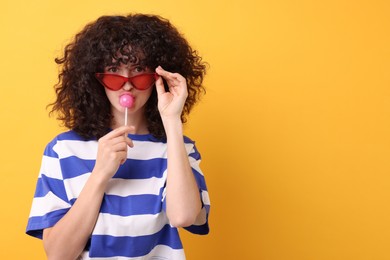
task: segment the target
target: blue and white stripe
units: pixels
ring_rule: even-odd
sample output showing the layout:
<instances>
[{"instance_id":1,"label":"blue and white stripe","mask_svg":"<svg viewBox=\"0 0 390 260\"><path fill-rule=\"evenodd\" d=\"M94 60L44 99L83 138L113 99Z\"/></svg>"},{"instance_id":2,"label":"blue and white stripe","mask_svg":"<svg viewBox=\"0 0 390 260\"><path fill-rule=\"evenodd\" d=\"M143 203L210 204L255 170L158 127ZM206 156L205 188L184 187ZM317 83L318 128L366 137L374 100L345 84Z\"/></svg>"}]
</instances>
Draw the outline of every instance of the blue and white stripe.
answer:
<instances>
[{"instance_id":1,"label":"blue and white stripe","mask_svg":"<svg viewBox=\"0 0 390 260\"><path fill-rule=\"evenodd\" d=\"M165 188L167 173L167 147L165 142L160 141L149 135L130 135L135 146L128 149L128 158L108 184L103 200L97 222L85 252L81 259L185 259L184 253L177 229L171 226L164 210L165 204ZM73 131L69 131L58 136L47 145L43 157L26 233L42 239L43 229L54 226L67 212L80 194L94 167L98 144L96 140L84 140ZM208 215L210 203L204 176L199 166L201 158L193 142L189 138L184 137L185 145L193 172L199 187L201 200L204 206L194 225L186 228L191 232L199 234L208 234Z\"/></svg>"}]
</instances>

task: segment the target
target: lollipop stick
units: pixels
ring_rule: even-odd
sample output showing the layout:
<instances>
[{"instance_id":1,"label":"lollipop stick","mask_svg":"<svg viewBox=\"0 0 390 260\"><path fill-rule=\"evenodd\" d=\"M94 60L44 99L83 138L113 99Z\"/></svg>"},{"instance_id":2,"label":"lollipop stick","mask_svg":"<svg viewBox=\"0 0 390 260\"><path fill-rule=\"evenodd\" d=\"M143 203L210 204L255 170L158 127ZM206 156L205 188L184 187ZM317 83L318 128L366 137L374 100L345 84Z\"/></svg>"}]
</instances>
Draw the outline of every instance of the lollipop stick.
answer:
<instances>
[{"instance_id":1,"label":"lollipop stick","mask_svg":"<svg viewBox=\"0 0 390 260\"><path fill-rule=\"evenodd\" d=\"M124 125L127 126L128 110L127 106L125 109L125 121Z\"/></svg>"}]
</instances>

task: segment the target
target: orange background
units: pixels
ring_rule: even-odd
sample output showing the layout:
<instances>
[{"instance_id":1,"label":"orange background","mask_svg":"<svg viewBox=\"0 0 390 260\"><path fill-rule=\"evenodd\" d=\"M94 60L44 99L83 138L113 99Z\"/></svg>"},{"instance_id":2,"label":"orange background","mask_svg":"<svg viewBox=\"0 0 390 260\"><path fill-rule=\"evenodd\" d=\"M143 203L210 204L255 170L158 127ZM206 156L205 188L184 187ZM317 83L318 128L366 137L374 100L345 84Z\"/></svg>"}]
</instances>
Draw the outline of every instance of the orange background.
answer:
<instances>
[{"instance_id":1,"label":"orange background","mask_svg":"<svg viewBox=\"0 0 390 260\"><path fill-rule=\"evenodd\" d=\"M1 118L0 185L1 215L0 259L45 259L41 242L24 234L44 146L61 130L54 118L49 118L45 107L54 97L53 85L57 82L57 68L53 60L72 36L87 23L104 14L125 14L129 12L140 12L158 14L170 19L211 66L206 79L207 94L194 111L186 128L187 135L196 140L203 157L202 167L207 179L212 205L210 218L211 234L203 237L182 233L188 259L333 260L372 260L390 259L390 88L390 2L383 0L341 0L317 1L301 0L183 1L89 0L23 1L3 0L0 12L0 69L1 77L0 112Z\"/></svg>"}]
</instances>

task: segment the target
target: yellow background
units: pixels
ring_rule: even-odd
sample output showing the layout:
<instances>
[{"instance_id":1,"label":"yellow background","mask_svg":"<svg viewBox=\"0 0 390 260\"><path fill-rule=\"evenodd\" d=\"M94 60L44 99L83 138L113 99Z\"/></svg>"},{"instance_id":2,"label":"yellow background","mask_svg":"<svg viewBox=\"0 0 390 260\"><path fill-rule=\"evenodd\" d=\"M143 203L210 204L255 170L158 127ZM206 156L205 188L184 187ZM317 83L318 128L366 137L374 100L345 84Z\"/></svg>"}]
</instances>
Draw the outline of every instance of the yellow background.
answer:
<instances>
[{"instance_id":1,"label":"yellow background","mask_svg":"<svg viewBox=\"0 0 390 260\"><path fill-rule=\"evenodd\" d=\"M1 117L0 186L1 214L0 259L45 259L41 242L24 234L44 145L62 130L54 118L49 118L45 107L54 97L53 86L57 79L57 68L53 60L72 36L87 23L104 14L121 14L136 12L159 14L171 20L210 64L206 80L207 94L194 111L185 132L195 140L203 156L203 169L206 175L212 203L210 219L211 234L203 237L182 233L188 259L208 259L313 260L332 259L375 260L390 259L390 53L390 5L388 0L331 0L325 1L293 0L190 1L176 0L158 1L114 0L110 1L92 0L42 0L30 1L2 0L0 8L1 37L0 42L0 113Z\"/></svg>"}]
</instances>

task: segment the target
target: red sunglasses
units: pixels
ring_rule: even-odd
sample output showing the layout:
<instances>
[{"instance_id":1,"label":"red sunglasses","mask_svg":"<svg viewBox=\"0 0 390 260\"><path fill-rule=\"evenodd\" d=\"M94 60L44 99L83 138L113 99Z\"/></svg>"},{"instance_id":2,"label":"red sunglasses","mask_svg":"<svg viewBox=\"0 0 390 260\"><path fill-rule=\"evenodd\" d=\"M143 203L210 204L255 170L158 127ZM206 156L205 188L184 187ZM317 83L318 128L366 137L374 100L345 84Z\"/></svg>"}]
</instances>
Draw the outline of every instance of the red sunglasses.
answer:
<instances>
[{"instance_id":1,"label":"red sunglasses","mask_svg":"<svg viewBox=\"0 0 390 260\"><path fill-rule=\"evenodd\" d=\"M145 90L151 87L155 82L158 78L158 75L155 73L148 73L140 74L135 76L129 77L122 76L117 74L105 73L95 73L95 76L102 85L107 88L111 90L116 91L120 90L124 85L126 82L130 82L135 89L140 90Z\"/></svg>"}]
</instances>

